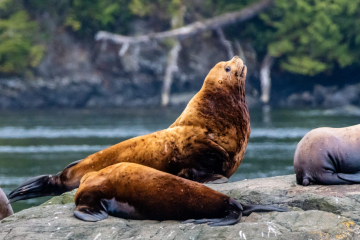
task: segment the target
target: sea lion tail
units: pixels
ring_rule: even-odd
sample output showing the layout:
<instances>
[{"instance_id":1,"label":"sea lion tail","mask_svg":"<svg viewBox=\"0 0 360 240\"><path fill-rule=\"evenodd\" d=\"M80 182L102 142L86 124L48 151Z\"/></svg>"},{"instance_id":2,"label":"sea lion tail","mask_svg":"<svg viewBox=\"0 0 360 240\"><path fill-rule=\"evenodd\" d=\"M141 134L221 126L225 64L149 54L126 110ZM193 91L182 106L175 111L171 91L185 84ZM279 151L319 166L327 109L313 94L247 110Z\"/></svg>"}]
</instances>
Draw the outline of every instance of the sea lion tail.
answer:
<instances>
[{"instance_id":1,"label":"sea lion tail","mask_svg":"<svg viewBox=\"0 0 360 240\"><path fill-rule=\"evenodd\" d=\"M56 175L43 175L32 178L22 184L9 194L9 198L10 202L15 202L20 200L24 200L34 198L45 196L54 196L59 195L67 191L72 190L65 187L62 183L60 177L63 172L79 163L81 159L70 164L61 172Z\"/></svg>"},{"instance_id":2,"label":"sea lion tail","mask_svg":"<svg viewBox=\"0 0 360 240\"><path fill-rule=\"evenodd\" d=\"M30 179L22 184L17 188L9 194L9 198L10 202L15 202L20 200L24 200L34 198L45 196L51 196L58 195L62 193L62 188L59 184L59 176L57 175L54 176L50 175L41 175L43 176L38 176Z\"/></svg>"},{"instance_id":3,"label":"sea lion tail","mask_svg":"<svg viewBox=\"0 0 360 240\"><path fill-rule=\"evenodd\" d=\"M197 219L199 220L191 219L184 222L182 223L185 224L190 223L199 224L208 223L208 225L213 227L216 226L222 226L233 225L239 222L242 216L242 209L243 211L242 205L235 200L231 198L229 204L229 209L225 212L227 212L227 214L224 218L206 219Z\"/></svg>"},{"instance_id":4,"label":"sea lion tail","mask_svg":"<svg viewBox=\"0 0 360 240\"><path fill-rule=\"evenodd\" d=\"M253 212L267 212L272 211L283 212L287 212L288 210L287 208L275 206L276 205L242 205L243 209L242 214L244 216L248 216Z\"/></svg>"}]
</instances>

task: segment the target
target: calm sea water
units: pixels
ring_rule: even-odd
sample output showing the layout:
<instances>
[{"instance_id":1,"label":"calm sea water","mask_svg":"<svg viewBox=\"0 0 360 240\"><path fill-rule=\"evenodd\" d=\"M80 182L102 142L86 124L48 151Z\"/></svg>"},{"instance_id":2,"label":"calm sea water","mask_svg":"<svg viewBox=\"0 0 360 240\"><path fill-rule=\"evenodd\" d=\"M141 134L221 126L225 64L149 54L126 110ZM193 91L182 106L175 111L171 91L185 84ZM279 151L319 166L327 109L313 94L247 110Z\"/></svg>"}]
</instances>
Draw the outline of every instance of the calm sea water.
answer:
<instances>
[{"instance_id":1,"label":"calm sea water","mask_svg":"<svg viewBox=\"0 0 360 240\"><path fill-rule=\"evenodd\" d=\"M132 137L149 133L166 128L178 117L183 109L171 109L113 110L68 110L0 112L0 186L7 194L28 178L39 175L48 174L55 174L63 169L67 165L76 160L81 159L95 152ZM252 133L243 162L236 173L231 177L229 181L284 175L293 173L292 161L297 142L311 129L324 126L341 127L358 124L360 120L360 116L347 116L325 115L323 110L273 110L266 114L259 110L250 111ZM13 204L14 212L38 205L50 198L44 197L17 202Z\"/></svg>"}]
</instances>

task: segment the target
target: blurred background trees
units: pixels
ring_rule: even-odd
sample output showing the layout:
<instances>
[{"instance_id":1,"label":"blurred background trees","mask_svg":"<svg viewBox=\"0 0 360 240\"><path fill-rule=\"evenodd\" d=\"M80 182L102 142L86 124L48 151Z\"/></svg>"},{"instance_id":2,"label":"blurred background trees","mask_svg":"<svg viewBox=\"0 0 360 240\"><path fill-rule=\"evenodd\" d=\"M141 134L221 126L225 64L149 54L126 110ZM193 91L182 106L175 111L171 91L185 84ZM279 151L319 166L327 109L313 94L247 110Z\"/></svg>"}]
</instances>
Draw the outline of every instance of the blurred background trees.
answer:
<instances>
[{"instance_id":1,"label":"blurred background trees","mask_svg":"<svg viewBox=\"0 0 360 240\"><path fill-rule=\"evenodd\" d=\"M283 70L306 75L314 75L326 71L331 71L337 63L340 67L345 67L358 62L360 38L359 31L360 24L359 11L359 5L360 1L332 0L316 0L312 1L304 0L289 1L283 0L276 0L276 7L267 13L261 16L265 24L274 29L273 34L273 39L269 39L268 46L268 51L272 56L280 58L280 65Z\"/></svg>"},{"instance_id":2,"label":"blurred background trees","mask_svg":"<svg viewBox=\"0 0 360 240\"><path fill-rule=\"evenodd\" d=\"M130 36L166 31L227 13L241 10L260 0L251 0L234 1L228 0L150 0L96 0L92 1L72 0L31 0L0 0L0 76L5 77L12 76L30 79L39 76L56 76L56 71L52 74L43 74L44 69L57 65L49 65L49 57L65 51L64 47L51 56L51 52L57 47L53 44L60 37L59 33L65 33L80 44L90 49L98 50L98 46L94 38L97 32L103 31ZM244 45L254 50L256 60L257 76L261 81L262 103L268 103L270 96L271 70L278 72L310 77L325 74L330 77L335 69L357 66L360 52L360 0L296 0L292 1L282 0L273 0L273 6L243 24L233 24L214 31L228 52L244 56ZM170 92L172 84L171 77L175 68L167 67L162 75L164 79L163 92ZM169 54L177 55L177 39L169 39L163 43ZM141 20L147 23L139 33L134 27L134 23ZM114 58L113 62L120 61L127 70L130 61L123 59L118 61ZM100 54L92 52L88 57L94 62ZM163 102L169 102L168 96L163 97ZM59 68L57 72L65 72ZM139 69L134 64L133 69Z\"/></svg>"},{"instance_id":3,"label":"blurred background trees","mask_svg":"<svg viewBox=\"0 0 360 240\"><path fill-rule=\"evenodd\" d=\"M37 42L37 35L40 34L37 22L31 20L29 14L21 5L19 1L3 0L0 3L0 18L1 16L0 25L0 72L6 74L12 74L23 73L27 70L38 65L44 53L44 46L43 46Z\"/></svg>"},{"instance_id":4,"label":"blurred background trees","mask_svg":"<svg viewBox=\"0 0 360 240\"><path fill-rule=\"evenodd\" d=\"M156 31L164 31L194 22L241 9L257 0L248 0L235 2L228 0L173 0L169 1L161 0L146 1L142 0L96 0L92 1L70 0L57 1L53 0L44 1L40 0L25 1L15 0L0 0L0 7L0 54L1 60L0 73L8 73L21 74L37 65L41 59L45 50L47 23L39 17L45 14L59 26L67 29L80 38L86 38L91 39L98 31L102 30L126 35L129 31L129 22L137 18L147 18L157 24ZM286 71L307 75L312 75L331 70L337 65L343 67L358 63L360 36L359 0L296 0L292 1L282 0L275 0L275 5L267 11L247 24L241 32L236 33L236 37L252 39L252 44L260 56L270 55L279 59L278 64L280 68ZM173 23L175 14L179 14L180 7L186 7L183 23ZM235 33L229 33L230 37Z\"/></svg>"}]
</instances>

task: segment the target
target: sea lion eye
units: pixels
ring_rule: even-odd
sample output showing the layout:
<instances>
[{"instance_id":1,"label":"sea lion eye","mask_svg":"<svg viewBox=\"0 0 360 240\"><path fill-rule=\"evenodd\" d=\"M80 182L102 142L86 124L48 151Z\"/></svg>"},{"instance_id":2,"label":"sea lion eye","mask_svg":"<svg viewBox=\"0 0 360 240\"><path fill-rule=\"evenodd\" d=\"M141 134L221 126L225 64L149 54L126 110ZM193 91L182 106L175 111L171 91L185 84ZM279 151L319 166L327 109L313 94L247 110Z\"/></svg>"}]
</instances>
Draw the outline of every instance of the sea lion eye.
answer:
<instances>
[{"instance_id":1,"label":"sea lion eye","mask_svg":"<svg viewBox=\"0 0 360 240\"><path fill-rule=\"evenodd\" d=\"M228 66L225 68L226 72L230 72L231 70L230 66Z\"/></svg>"}]
</instances>

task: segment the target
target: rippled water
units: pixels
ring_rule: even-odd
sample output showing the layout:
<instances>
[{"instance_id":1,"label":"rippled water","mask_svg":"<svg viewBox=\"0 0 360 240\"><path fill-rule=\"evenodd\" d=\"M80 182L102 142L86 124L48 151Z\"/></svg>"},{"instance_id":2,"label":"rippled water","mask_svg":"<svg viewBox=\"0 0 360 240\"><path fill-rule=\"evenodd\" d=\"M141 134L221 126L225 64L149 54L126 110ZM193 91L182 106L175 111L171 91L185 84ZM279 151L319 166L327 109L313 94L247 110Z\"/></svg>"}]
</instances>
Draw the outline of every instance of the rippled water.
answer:
<instances>
[{"instance_id":1,"label":"rippled water","mask_svg":"<svg viewBox=\"0 0 360 240\"><path fill-rule=\"evenodd\" d=\"M30 177L45 174L54 174L60 171L68 164L121 141L135 136L142 135L166 128L178 117L183 109L155 109L135 110L62 110L20 112L0 112L0 186L7 194L17 186ZM324 126L341 127L358 124L360 117L352 116L330 116L321 110L274 110L264 115L261 110L254 110L250 112L252 133L243 162L237 172L231 177L230 181L289 174L293 173L292 161L297 142L311 129ZM14 211L18 211L44 202L48 197L21 201L13 204Z\"/></svg>"}]
</instances>

